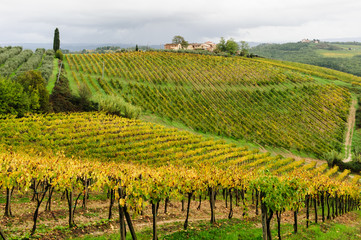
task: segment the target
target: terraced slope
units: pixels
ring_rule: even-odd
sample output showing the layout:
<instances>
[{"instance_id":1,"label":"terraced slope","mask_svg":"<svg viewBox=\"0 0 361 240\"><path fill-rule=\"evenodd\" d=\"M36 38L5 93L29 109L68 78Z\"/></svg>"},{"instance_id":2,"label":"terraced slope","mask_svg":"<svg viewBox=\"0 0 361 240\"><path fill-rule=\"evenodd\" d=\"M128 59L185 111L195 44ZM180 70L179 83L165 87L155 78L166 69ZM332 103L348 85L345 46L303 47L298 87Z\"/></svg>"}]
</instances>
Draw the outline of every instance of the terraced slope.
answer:
<instances>
[{"instance_id":1,"label":"terraced slope","mask_svg":"<svg viewBox=\"0 0 361 240\"><path fill-rule=\"evenodd\" d=\"M68 71L68 76L79 86L84 84L94 93L122 96L126 101L143 108L146 112L164 117L182 123L196 131L207 132L237 139L242 139L265 146L279 147L312 153L318 157L334 149L341 151L342 147L346 122L351 99L349 91L333 85L325 85L317 82L312 78L294 71L255 60L240 58L229 58L188 54L179 54L159 52L136 53L109 54L66 55L66 67Z\"/></svg>"}]
</instances>

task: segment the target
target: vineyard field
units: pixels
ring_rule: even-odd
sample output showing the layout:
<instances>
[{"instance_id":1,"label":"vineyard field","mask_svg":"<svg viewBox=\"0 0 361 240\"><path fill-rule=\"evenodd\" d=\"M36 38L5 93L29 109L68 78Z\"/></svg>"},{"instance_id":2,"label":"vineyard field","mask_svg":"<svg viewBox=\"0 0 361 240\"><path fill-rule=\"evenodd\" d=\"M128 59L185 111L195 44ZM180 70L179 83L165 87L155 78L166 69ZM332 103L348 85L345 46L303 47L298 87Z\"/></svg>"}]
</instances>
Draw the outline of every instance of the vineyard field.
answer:
<instances>
[{"instance_id":1,"label":"vineyard field","mask_svg":"<svg viewBox=\"0 0 361 240\"><path fill-rule=\"evenodd\" d=\"M351 101L351 95L346 89L330 84L321 84L310 76L292 69L285 70L284 66L278 66L257 60L242 58L229 58L188 54L178 54L162 52L135 53L114 54L74 54L66 55L65 62L69 78L73 81L75 86L84 86L95 94L120 96L126 101L134 105L139 106L146 112L160 116L173 121L179 122L199 132L214 134L236 139L242 139L265 147L269 146L308 153L318 157L333 150L342 151L347 117Z\"/></svg>"},{"instance_id":2,"label":"vineyard field","mask_svg":"<svg viewBox=\"0 0 361 240\"><path fill-rule=\"evenodd\" d=\"M0 221L0 239L48 238L63 238L101 230L117 231L121 240L128 238L137 239L140 226L152 226L147 238L159 239L159 221L182 221L182 229L186 230L194 226L192 221L207 220L215 227L220 219L250 220L262 228L263 240L271 239L271 230L277 225L278 240L298 231L300 225L305 228L349 214L361 208L361 176L319 160L285 157L266 150L278 148L321 158L330 152L343 153L351 102L356 98L349 86L361 85L360 78L320 68L259 58L226 57L158 51L105 54L66 54L62 63L54 59L52 50L39 49L34 52L17 47L0 48L0 75L14 79L24 71L35 69L42 73L50 89L55 85L54 92L58 94L55 103L66 105L78 101L100 109L92 112L33 113L22 116L0 115L0 204L4 217ZM141 110L141 118L136 114L123 117L101 108L104 100L113 105L122 104L125 110ZM152 119L178 124L189 130L153 123ZM282 216L287 216L287 223L293 223L293 230L282 227ZM54 68L61 70L58 81L54 78L48 80ZM83 98L91 92L93 102ZM70 95L69 86L74 94L79 94L79 98Z\"/></svg>"},{"instance_id":3,"label":"vineyard field","mask_svg":"<svg viewBox=\"0 0 361 240\"><path fill-rule=\"evenodd\" d=\"M116 162L145 163L149 165L163 166L170 163L180 165L187 164L196 164L200 161L213 162L221 164L237 163L244 164L257 160L261 164L269 163L272 169L277 168L285 164L292 164L293 161L278 161L279 157L270 157L268 153L262 153L257 149L249 149L245 147L238 147L233 144L227 144L222 140L215 140L172 128L168 128L155 124L97 113L75 113L70 115L64 114L50 114L46 116L36 115L18 119L6 119L0 120L0 127L2 131L0 138L0 143L17 151L25 151L29 149L39 152L46 152L50 150L54 153L62 151L69 157L76 156L105 161L111 160ZM257 167L258 165L254 163L250 166Z\"/></svg>"},{"instance_id":4,"label":"vineyard field","mask_svg":"<svg viewBox=\"0 0 361 240\"><path fill-rule=\"evenodd\" d=\"M75 210L78 199L82 199L84 205L91 207L92 200L87 201L86 194L97 195L108 192L107 197L102 200L103 211L111 211L115 198L119 203L119 211L130 214L136 219L147 211L153 218L153 228L157 226L156 220L159 203L164 202L166 209L167 201L188 203L188 210L190 201L200 203L205 198L209 201L211 222L216 223L216 214L222 204L222 212L231 218L236 211L244 217L250 214L266 214L264 209L270 212L276 211L280 214L285 211L292 211L309 219L305 212L310 210L312 201L319 201L322 212L322 222L326 218L333 218L357 208L360 203L360 192L359 177L349 178L350 170L339 172L337 167L329 168L324 164L274 156L269 153L237 146L175 129L150 123L113 116L101 113L75 113L67 114L32 115L24 118L7 118L0 120L0 127L3 133L0 138L1 153L0 158L0 185L4 190L3 194L7 206L11 206L10 202L22 196L33 196L36 202L34 220L42 201L50 208L49 200L58 208L65 202L60 199L61 194L66 195L69 212L69 228L75 227L77 219ZM27 228L20 231L16 228L6 227L6 234L25 234ZM20 217L29 214L17 209L15 213ZM188 224L189 210L186 211L185 229ZM5 214L11 214L11 207L5 207ZM56 230L45 226L48 232ZM35 223L32 233L36 231ZM42 217L39 222L45 222ZM126 227L120 223L120 228ZM129 219L128 226L132 224Z\"/></svg>"}]
</instances>

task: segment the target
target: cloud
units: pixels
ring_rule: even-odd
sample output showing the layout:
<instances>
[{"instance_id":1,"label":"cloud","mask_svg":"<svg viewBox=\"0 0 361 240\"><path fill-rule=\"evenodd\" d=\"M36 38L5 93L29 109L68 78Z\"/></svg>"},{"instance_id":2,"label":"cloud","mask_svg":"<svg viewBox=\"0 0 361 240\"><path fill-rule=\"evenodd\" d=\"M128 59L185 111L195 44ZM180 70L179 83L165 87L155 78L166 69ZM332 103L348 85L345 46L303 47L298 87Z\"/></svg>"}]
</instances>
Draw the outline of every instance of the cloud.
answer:
<instances>
[{"instance_id":1,"label":"cloud","mask_svg":"<svg viewBox=\"0 0 361 240\"><path fill-rule=\"evenodd\" d=\"M2 0L2 5L0 11L0 42L52 42L54 28L59 26L62 42L71 43L123 43L158 44L171 41L173 35L181 35L191 42L202 41L208 39L218 39L222 36L227 38L232 37L238 40L245 40L262 42L275 41L294 41L305 37L314 38L321 36L325 38L333 38L345 36L352 37L360 37L357 33L357 24L360 20L361 1L353 0L324 0L314 1L308 0L300 1L270 0L255 0L248 2L233 0L220 1L208 0L193 1L185 0L178 2L159 0L148 1L144 0L124 0L120 1L110 0L97 1L93 0L65 0L58 2L39 0L28 1L24 0Z\"/></svg>"}]
</instances>

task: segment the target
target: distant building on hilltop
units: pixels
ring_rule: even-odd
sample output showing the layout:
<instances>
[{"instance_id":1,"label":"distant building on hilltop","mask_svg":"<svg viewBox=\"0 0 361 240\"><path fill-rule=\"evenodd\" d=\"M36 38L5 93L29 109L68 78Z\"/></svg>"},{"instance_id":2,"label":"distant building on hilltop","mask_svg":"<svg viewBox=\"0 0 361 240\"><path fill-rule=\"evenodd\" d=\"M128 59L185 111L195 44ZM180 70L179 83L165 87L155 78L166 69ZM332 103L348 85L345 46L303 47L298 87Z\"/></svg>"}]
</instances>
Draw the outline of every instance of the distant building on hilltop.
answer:
<instances>
[{"instance_id":1,"label":"distant building on hilltop","mask_svg":"<svg viewBox=\"0 0 361 240\"><path fill-rule=\"evenodd\" d=\"M171 43L173 44L166 44L164 45L164 49L169 50L177 50L182 49L181 44L175 44Z\"/></svg>"},{"instance_id":2,"label":"distant building on hilltop","mask_svg":"<svg viewBox=\"0 0 361 240\"><path fill-rule=\"evenodd\" d=\"M191 43L187 46L186 50L205 50L213 52L216 48L216 44L212 42L208 41L204 43ZM164 47L164 49L169 50L178 50L182 49L182 48L181 44L165 44Z\"/></svg>"},{"instance_id":3,"label":"distant building on hilltop","mask_svg":"<svg viewBox=\"0 0 361 240\"><path fill-rule=\"evenodd\" d=\"M302 39L301 42L304 43L317 43L315 44L320 43L320 40L316 39L311 40L307 39Z\"/></svg>"}]
</instances>

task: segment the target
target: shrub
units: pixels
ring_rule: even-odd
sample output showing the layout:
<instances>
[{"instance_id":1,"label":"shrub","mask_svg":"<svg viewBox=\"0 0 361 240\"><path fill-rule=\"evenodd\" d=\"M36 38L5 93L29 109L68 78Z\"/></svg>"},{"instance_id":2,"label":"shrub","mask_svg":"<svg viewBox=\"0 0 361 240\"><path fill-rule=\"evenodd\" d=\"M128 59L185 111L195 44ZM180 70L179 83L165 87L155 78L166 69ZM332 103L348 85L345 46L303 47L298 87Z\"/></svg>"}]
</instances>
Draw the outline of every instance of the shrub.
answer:
<instances>
[{"instance_id":1,"label":"shrub","mask_svg":"<svg viewBox=\"0 0 361 240\"><path fill-rule=\"evenodd\" d=\"M113 95L97 95L91 99L98 104L98 109L99 111L103 111L108 113L129 118L138 118L141 112L141 108L126 102L122 97Z\"/></svg>"},{"instance_id":2,"label":"shrub","mask_svg":"<svg viewBox=\"0 0 361 240\"><path fill-rule=\"evenodd\" d=\"M331 151L324 154L323 157L326 161L327 159L328 164L330 167L334 166L334 163L335 165L337 161L338 162L342 160L342 154L334 150L331 150Z\"/></svg>"},{"instance_id":3,"label":"shrub","mask_svg":"<svg viewBox=\"0 0 361 240\"><path fill-rule=\"evenodd\" d=\"M63 52L62 54L61 50L57 50L55 54L55 57L61 60L62 62L63 60Z\"/></svg>"},{"instance_id":4,"label":"shrub","mask_svg":"<svg viewBox=\"0 0 361 240\"><path fill-rule=\"evenodd\" d=\"M29 59L33 54L34 53L30 50L25 50L23 51L17 55L14 56L6 60L5 64L4 64L0 70L0 74L3 76L9 76L14 72L15 72L18 67Z\"/></svg>"},{"instance_id":5,"label":"shrub","mask_svg":"<svg viewBox=\"0 0 361 240\"><path fill-rule=\"evenodd\" d=\"M19 69L17 70L16 75L19 75L24 72L31 70L37 69L42 60L45 50L44 48L37 48L35 52L25 63L21 65Z\"/></svg>"},{"instance_id":6,"label":"shrub","mask_svg":"<svg viewBox=\"0 0 361 240\"><path fill-rule=\"evenodd\" d=\"M79 97L78 104L80 108L84 111L96 110L96 107L93 105L95 104L91 102L92 94L91 90L90 90L88 85L84 83L80 83L80 84L78 87Z\"/></svg>"},{"instance_id":7,"label":"shrub","mask_svg":"<svg viewBox=\"0 0 361 240\"><path fill-rule=\"evenodd\" d=\"M8 59L18 54L22 51L22 47L10 47L6 48L6 51L2 52L0 55L0 65L4 64Z\"/></svg>"},{"instance_id":8,"label":"shrub","mask_svg":"<svg viewBox=\"0 0 361 240\"><path fill-rule=\"evenodd\" d=\"M27 94L25 93L21 84L15 82L8 79L0 78L0 113L1 115L5 114L9 114L16 115L20 117L24 116L25 113L29 111L29 98Z\"/></svg>"},{"instance_id":9,"label":"shrub","mask_svg":"<svg viewBox=\"0 0 361 240\"><path fill-rule=\"evenodd\" d=\"M50 49L45 52L45 56L42 62L42 64L39 70L41 73L43 78L47 81L48 81L52 73L53 69L54 52L52 49Z\"/></svg>"},{"instance_id":10,"label":"shrub","mask_svg":"<svg viewBox=\"0 0 361 240\"><path fill-rule=\"evenodd\" d=\"M49 94L46 88L46 86L45 81L41 75L38 71L31 70L24 73L20 75L16 78L16 81L22 85L24 89L25 93L26 91L30 97L30 101L31 103L30 108L35 112L39 112L44 113L49 111Z\"/></svg>"},{"instance_id":11,"label":"shrub","mask_svg":"<svg viewBox=\"0 0 361 240\"><path fill-rule=\"evenodd\" d=\"M361 170L361 162L358 162L354 160L350 162L346 162L346 163L341 160L336 160L333 166L335 165L339 166L339 170L342 171L346 169L348 169L355 173L359 174Z\"/></svg>"}]
</instances>

